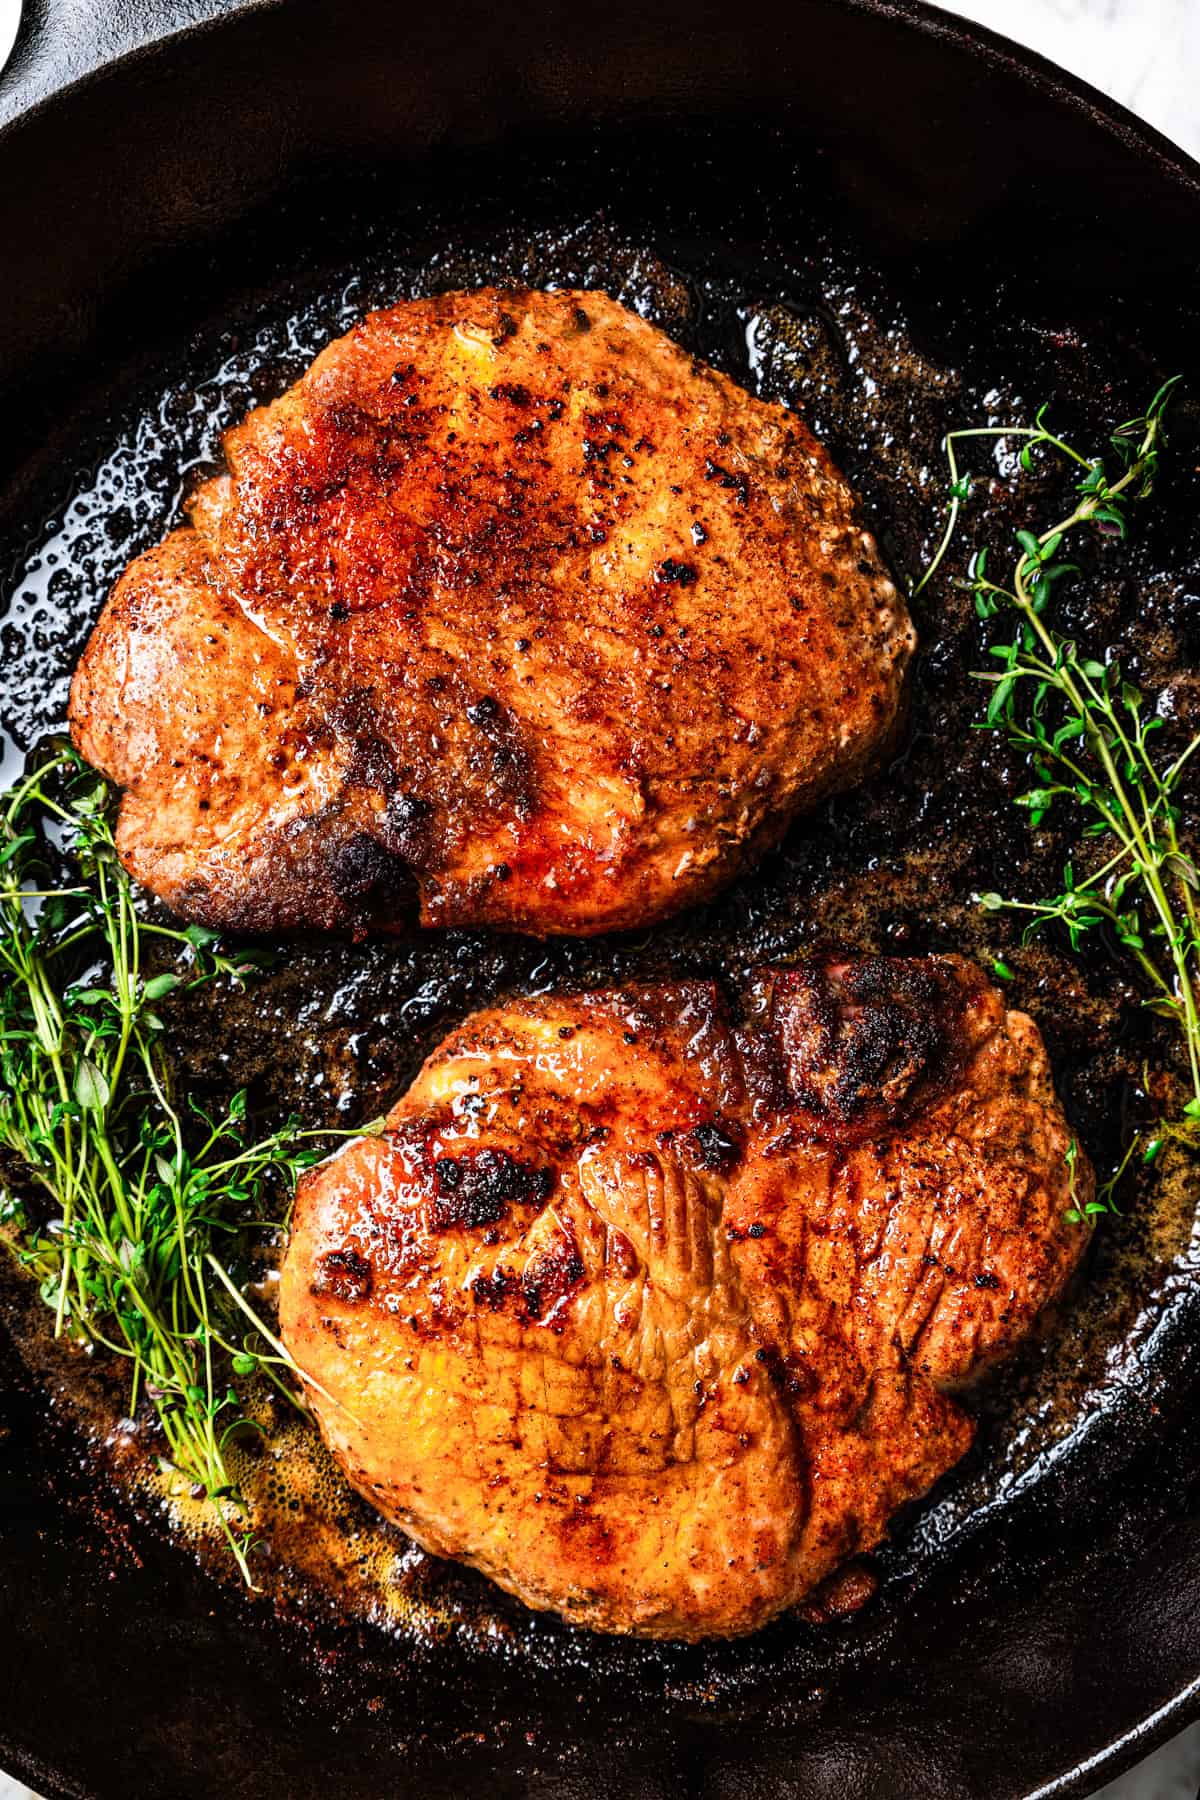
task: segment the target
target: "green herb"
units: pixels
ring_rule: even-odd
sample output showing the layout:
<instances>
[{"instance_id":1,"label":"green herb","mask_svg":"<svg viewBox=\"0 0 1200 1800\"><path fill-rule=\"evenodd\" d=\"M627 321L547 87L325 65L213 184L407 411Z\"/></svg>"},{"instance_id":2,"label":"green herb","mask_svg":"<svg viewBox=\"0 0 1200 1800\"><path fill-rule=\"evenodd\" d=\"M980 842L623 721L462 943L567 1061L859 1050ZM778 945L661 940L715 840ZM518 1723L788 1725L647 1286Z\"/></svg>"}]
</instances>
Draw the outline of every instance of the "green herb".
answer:
<instances>
[{"instance_id":1,"label":"green herb","mask_svg":"<svg viewBox=\"0 0 1200 1800\"><path fill-rule=\"evenodd\" d=\"M1177 1025L1186 1059L1191 1095L1182 1108L1186 1120L1200 1120L1200 879L1192 850L1182 840L1177 791L1187 763L1200 746L1199 734L1174 758L1158 754L1155 735L1164 725L1139 688L1126 678L1117 658L1102 663L1053 628L1046 611L1061 583L1080 571L1063 555L1070 536L1086 526L1123 540L1130 504L1151 492L1164 439L1163 418L1178 377L1161 386L1143 415L1114 431L1106 457L1088 458L1047 428L1044 407L1033 427L980 428L950 433L945 443L952 484L946 528L933 559L914 591L918 594L945 559L971 485L959 468L957 447L968 439L1024 439L1019 461L1028 470L1038 449L1063 458L1076 470L1074 504L1061 520L1040 533L1016 532L1017 555L1006 578L992 579L986 550L972 557L967 580L979 618L1015 617L1014 635L988 652L1000 666L977 677L992 688L982 728L996 728L1029 756L1036 783L1016 800L1036 828L1053 808L1067 801L1082 810L1082 837L1104 840L1084 874L1067 861L1060 892L1043 900L1016 900L991 892L978 897L985 910L1012 910L1029 916L1025 936L1049 923L1061 925L1076 950L1091 931L1108 931L1136 964L1149 990L1145 1004ZM1139 1140L1135 1138L1118 1172L1088 1210L1111 1210L1113 1191ZM1158 1153L1161 1129L1144 1150L1148 1162Z\"/></svg>"},{"instance_id":2,"label":"green herb","mask_svg":"<svg viewBox=\"0 0 1200 1800\"><path fill-rule=\"evenodd\" d=\"M263 1375L291 1397L281 1372L290 1359L250 1308L224 1264L247 1249L247 1227L264 1227L286 1202L297 1173L322 1154L292 1118L258 1142L248 1142L244 1091L216 1115L176 1095L155 1005L172 995L174 1004L220 975L240 982L263 959L253 953L225 956L215 931L150 922L135 911L133 885L114 854L110 789L65 745L0 800L0 1143L19 1161L28 1193L42 1192L37 1206L11 1190L4 1203L10 1240L53 1311L55 1334L112 1351L132 1363L131 1413L143 1397L153 1403L164 1442L163 1465L209 1502L248 1583L249 1525L226 1458L232 1437L250 1427L231 1376ZM145 975L148 951L155 943L175 957L176 967ZM54 886L53 870L65 857L79 873L77 882Z\"/></svg>"}]
</instances>

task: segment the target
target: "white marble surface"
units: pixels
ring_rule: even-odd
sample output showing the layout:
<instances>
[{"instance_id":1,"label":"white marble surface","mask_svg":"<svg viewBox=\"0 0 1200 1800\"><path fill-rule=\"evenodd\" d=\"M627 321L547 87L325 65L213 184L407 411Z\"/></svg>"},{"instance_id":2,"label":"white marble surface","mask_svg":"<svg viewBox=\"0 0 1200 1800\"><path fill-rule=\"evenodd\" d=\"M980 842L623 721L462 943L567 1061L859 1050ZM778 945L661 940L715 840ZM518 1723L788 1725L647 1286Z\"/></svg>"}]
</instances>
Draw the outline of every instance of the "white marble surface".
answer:
<instances>
[{"instance_id":1,"label":"white marble surface","mask_svg":"<svg viewBox=\"0 0 1200 1800\"><path fill-rule=\"evenodd\" d=\"M1113 95L1195 155L1200 156L1200 0L959 0L949 10L987 25L1034 48ZM1200 1724L1187 1731L1135 1771L1104 1788L1094 1800L1197 1800L1200 1783ZM19 11L19 0L0 0L0 66L10 50ZM0 1773L0 1800L36 1800L27 1789Z\"/></svg>"},{"instance_id":2,"label":"white marble surface","mask_svg":"<svg viewBox=\"0 0 1200 1800\"><path fill-rule=\"evenodd\" d=\"M7 60L15 38L20 15L20 0L0 0L0 69Z\"/></svg>"},{"instance_id":3,"label":"white marble surface","mask_svg":"<svg viewBox=\"0 0 1200 1800\"><path fill-rule=\"evenodd\" d=\"M1109 93L1196 156L1200 156L1200 0L957 0L944 9L988 26L1032 48Z\"/></svg>"}]
</instances>

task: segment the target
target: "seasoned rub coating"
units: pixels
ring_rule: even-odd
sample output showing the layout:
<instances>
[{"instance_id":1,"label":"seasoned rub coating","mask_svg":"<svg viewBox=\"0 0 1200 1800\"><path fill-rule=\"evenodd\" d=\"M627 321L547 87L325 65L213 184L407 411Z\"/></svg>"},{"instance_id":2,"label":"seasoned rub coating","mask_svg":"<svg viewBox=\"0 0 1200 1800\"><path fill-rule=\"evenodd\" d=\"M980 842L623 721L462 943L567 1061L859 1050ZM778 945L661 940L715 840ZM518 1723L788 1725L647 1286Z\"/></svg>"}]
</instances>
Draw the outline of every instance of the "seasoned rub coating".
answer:
<instances>
[{"instance_id":1,"label":"seasoned rub coating","mask_svg":"<svg viewBox=\"0 0 1200 1800\"><path fill-rule=\"evenodd\" d=\"M860 778L893 731L914 636L907 613L837 471L797 416L754 399L602 293L480 291L410 301L371 315L324 350L294 388L225 436L227 471L199 488L186 525L132 563L115 587L75 674L70 709L76 745L125 791L117 842L129 871L186 917L235 928L399 926L489 924L543 934L639 926L705 898L780 835L796 811Z\"/></svg>"},{"instance_id":2,"label":"seasoned rub coating","mask_svg":"<svg viewBox=\"0 0 1200 1800\"><path fill-rule=\"evenodd\" d=\"M736 1025L715 985L703 982L515 1002L469 1017L431 1057L377 1139L357 1140L302 1179L281 1279L281 1325L331 1449L358 1490L428 1549L472 1563L530 1605L597 1629L685 1639L747 1633L807 1594L847 1557L877 1544L897 1506L925 1492L968 1448L973 1426L954 1393L1021 1340L1068 1279L1087 1234L1070 1221L1070 1141L1038 1032L969 964L949 958L810 963L760 976ZM1079 1205L1091 1198L1093 1176L1081 1154L1075 1172Z\"/></svg>"}]
</instances>

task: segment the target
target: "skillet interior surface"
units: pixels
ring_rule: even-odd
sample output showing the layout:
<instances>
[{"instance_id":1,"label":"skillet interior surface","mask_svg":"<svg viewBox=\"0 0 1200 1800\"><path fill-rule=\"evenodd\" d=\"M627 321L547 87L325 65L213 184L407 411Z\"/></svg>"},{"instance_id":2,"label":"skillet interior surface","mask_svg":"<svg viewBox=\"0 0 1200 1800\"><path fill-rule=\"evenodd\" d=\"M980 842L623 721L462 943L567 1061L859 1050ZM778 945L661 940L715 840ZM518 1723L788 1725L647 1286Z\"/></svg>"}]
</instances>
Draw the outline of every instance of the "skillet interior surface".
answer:
<instances>
[{"instance_id":1,"label":"skillet interior surface","mask_svg":"<svg viewBox=\"0 0 1200 1800\"><path fill-rule=\"evenodd\" d=\"M1144 403L1163 375L1188 366L1198 293L1185 233L1198 211L1186 178L1065 94L874 9L816 5L732 28L713 7L646 20L608 15L613 41L550 10L512 23L511 40L467 4L402 45L370 6L347 46L326 8L253 9L118 68L16 123L0 143L0 206L18 277L0 293L8 400L0 531L4 716L12 762L61 720L67 676L109 582L175 519L186 486L211 469L221 429L295 376L329 334L395 296L493 280L604 286L748 386L797 404L852 479L898 577L919 570L941 526L941 434L951 424L1029 416L1041 402L1087 446ZM7 1351L0 1604L13 1662L0 1720L5 1758L50 1792L159 1795L369 1793L601 1793L1019 1795L1053 1784L1083 1792L1175 1717L1200 1669L1195 1171L1179 1153L1100 1230L1080 1288L1050 1333L979 1397L979 1444L876 1558L881 1592L858 1616L829 1627L784 1620L748 1643L684 1649L599 1640L523 1612L478 1579L400 1548L381 1562L364 1508L286 1485L283 1501L348 1523L371 1566L339 1589L265 1565L269 1600L249 1604L165 1535L150 1491L121 1495L97 1480L106 1420L87 1400L96 1390L20 1324ZM645 937L546 945L467 934L355 946L298 942L248 995L219 994L175 1044L186 1083L203 1096L248 1083L257 1110L341 1124L376 1112L453 1020L496 994L668 973L727 975L822 944L1009 958L1014 995L1043 1025L1069 1114L1104 1174L1126 1130L1171 1100L1172 1058L1110 956L1071 959L1051 940L1027 948L972 901L977 890L1043 893L1063 861L1057 832L1031 836L1010 804L1026 773L994 737L971 730L987 638L949 579L922 596L912 717L895 761L869 785L798 824L779 853L716 904ZM1200 521L1196 398L1182 400L1160 497L1127 550L1093 548L1063 615L1097 653L1114 646L1181 735L1200 728ZM971 532L996 542L1062 497L1052 477L979 489ZM36 175L43 203L63 200L61 244L35 239L25 183Z\"/></svg>"}]
</instances>

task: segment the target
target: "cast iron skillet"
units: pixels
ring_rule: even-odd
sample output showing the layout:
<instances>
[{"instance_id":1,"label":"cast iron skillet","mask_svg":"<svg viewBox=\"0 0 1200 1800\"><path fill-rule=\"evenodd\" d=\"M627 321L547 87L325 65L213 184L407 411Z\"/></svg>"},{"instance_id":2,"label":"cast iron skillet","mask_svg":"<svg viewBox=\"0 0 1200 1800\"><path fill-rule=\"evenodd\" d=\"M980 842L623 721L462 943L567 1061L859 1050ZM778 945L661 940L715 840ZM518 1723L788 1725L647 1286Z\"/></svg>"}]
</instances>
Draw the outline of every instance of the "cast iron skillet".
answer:
<instances>
[{"instance_id":1,"label":"cast iron skillet","mask_svg":"<svg viewBox=\"0 0 1200 1800\"><path fill-rule=\"evenodd\" d=\"M547 205L672 221L671 233L786 231L799 167L842 230L931 291L982 293L1019 251L1050 313L1106 310L1168 364L1187 366L1195 325L1199 172L1161 138L1049 66L940 14L880 0L766 0L740 9L718 0L614 0L593 9L552 0L452 0L406 12L389 0L261 5L44 0L29 7L16 58L0 89L0 541L19 545L108 406L236 293L245 300L321 256L335 261L425 207L478 212L532 183ZM1200 1710L1200 1296L1186 1274L1165 1289L1148 1346L1082 1453L1029 1482L882 1607L824 1633L772 1630L743 1647L640 1654L550 1626L468 1658L453 1639L420 1648L311 1617L277 1619L200 1575L183 1551L97 1507L88 1461L8 1357L0 1445L0 1760L48 1795L228 1796L520 1795L893 1796L900 1800L1087 1793Z\"/></svg>"}]
</instances>

